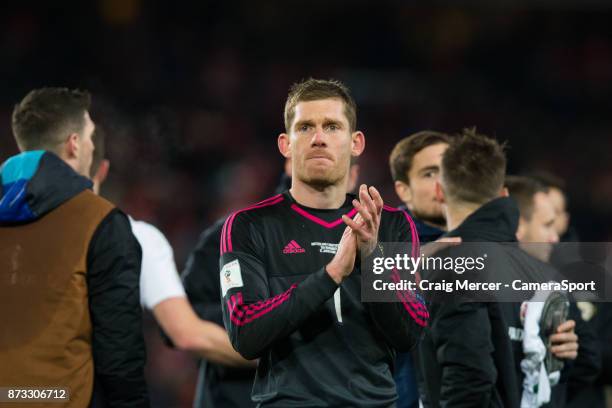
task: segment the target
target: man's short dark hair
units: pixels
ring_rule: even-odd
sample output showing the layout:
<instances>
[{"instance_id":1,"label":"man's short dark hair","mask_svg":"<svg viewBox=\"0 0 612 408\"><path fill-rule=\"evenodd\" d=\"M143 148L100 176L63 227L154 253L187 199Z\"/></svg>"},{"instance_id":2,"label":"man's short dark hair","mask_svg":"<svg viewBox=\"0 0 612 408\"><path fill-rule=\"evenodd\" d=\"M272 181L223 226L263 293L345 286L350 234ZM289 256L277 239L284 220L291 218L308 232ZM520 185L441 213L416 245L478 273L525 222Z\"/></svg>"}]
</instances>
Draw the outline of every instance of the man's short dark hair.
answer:
<instances>
[{"instance_id":1,"label":"man's short dark hair","mask_svg":"<svg viewBox=\"0 0 612 408\"><path fill-rule=\"evenodd\" d=\"M537 193L546 193L547 187L531 177L519 176L506 176L505 186L508 190L510 195L517 203L522 217L528 221L530 220L533 214L534 206L534 198Z\"/></svg>"},{"instance_id":2,"label":"man's short dark hair","mask_svg":"<svg viewBox=\"0 0 612 408\"><path fill-rule=\"evenodd\" d=\"M465 129L462 133L454 137L444 154L442 160L441 182L445 190L445 194L452 200L469 203L483 204L497 197L504 185L506 166L506 158L503 146L494 139L477 133L475 129Z\"/></svg>"},{"instance_id":3,"label":"man's short dark hair","mask_svg":"<svg viewBox=\"0 0 612 408\"><path fill-rule=\"evenodd\" d=\"M90 172L92 177L95 175L102 161L105 157L105 139L106 135L104 129L97 124L92 135L92 140L94 147L91 169Z\"/></svg>"},{"instance_id":4,"label":"man's short dark hair","mask_svg":"<svg viewBox=\"0 0 612 408\"><path fill-rule=\"evenodd\" d=\"M73 89L54 87L47 87L30 91L20 103L15 106L12 115L12 129L18 145L21 150L50 150L58 153L58 146L65 141L69 134L81 132L85 125L84 113L89 110L91 103L91 97L88 92Z\"/></svg>"},{"instance_id":5,"label":"man's short dark hair","mask_svg":"<svg viewBox=\"0 0 612 408\"><path fill-rule=\"evenodd\" d=\"M549 172L543 171L538 171L529 174L529 177L536 180L547 188L555 188L559 190L565 195L566 185L565 181L561 178Z\"/></svg>"},{"instance_id":6,"label":"man's short dark hair","mask_svg":"<svg viewBox=\"0 0 612 408\"><path fill-rule=\"evenodd\" d=\"M400 181L409 184L409 179L408 175L411 169L413 160L415 155L425 148L440 143L450 144L451 137L444 133L428 130L418 132L407 137L398 142L393 149L390 156L389 161L390 168L393 181Z\"/></svg>"},{"instance_id":7,"label":"man's short dark hair","mask_svg":"<svg viewBox=\"0 0 612 408\"><path fill-rule=\"evenodd\" d=\"M322 100L332 98L338 98L344 102L344 112L348 120L351 133L356 129L356 104L350 93L349 89L340 81L331 79L325 80L309 78L298 83L293 84L290 89L286 102L284 112L284 119L286 132L289 132L295 115L295 109L298 103L302 102Z\"/></svg>"}]
</instances>

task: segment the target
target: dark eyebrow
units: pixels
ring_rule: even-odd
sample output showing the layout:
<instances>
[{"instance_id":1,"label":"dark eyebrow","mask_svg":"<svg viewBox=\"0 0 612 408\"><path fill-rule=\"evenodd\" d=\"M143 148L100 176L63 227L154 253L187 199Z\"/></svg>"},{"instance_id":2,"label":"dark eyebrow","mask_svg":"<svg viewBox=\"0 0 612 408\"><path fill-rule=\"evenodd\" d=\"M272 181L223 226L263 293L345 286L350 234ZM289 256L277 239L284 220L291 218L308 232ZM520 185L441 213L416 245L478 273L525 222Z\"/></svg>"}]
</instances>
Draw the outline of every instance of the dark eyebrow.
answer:
<instances>
[{"instance_id":1,"label":"dark eyebrow","mask_svg":"<svg viewBox=\"0 0 612 408\"><path fill-rule=\"evenodd\" d=\"M342 121L338 119L335 119L326 117L323 122L327 124L330 123L338 124L342 124Z\"/></svg>"}]
</instances>

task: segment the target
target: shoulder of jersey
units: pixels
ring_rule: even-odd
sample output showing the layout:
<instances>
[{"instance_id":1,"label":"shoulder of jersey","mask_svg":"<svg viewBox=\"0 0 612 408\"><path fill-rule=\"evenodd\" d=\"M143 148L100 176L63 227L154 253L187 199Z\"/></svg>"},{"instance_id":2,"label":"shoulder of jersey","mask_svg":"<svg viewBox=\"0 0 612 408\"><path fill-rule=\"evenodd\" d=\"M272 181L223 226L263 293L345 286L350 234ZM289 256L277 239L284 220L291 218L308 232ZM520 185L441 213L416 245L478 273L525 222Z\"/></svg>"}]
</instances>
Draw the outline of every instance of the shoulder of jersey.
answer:
<instances>
[{"instance_id":1,"label":"shoulder of jersey","mask_svg":"<svg viewBox=\"0 0 612 408\"><path fill-rule=\"evenodd\" d=\"M389 221L396 220L406 220L407 215L408 216L406 212L400 209L386 205L383 208L382 215L382 219L388 219Z\"/></svg>"},{"instance_id":2,"label":"shoulder of jersey","mask_svg":"<svg viewBox=\"0 0 612 408\"><path fill-rule=\"evenodd\" d=\"M413 234L419 234L415 223L410 214L405 210L385 205L382 212L381 222L389 227L409 228Z\"/></svg>"},{"instance_id":3,"label":"shoulder of jersey","mask_svg":"<svg viewBox=\"0 0 612 408\"><path fill-rule=\"evenodd\" d=\"M257 220L261 220L263 215L264 218L281 203L285 200L284 195L276 195L253 205L246 207L231 214L226 219L221 232L220 249L222 255L226 252L234 251L236 231L238 231L238 236L243 236L249 229L252 224Z\"/></svg>"},{"instance_id":4,"label":"shoulder of jersey","mask_svg":"<svg viewBox=\"0 0 612 408\"><path fill-rule=\"evenodd\" d=\"M273 212L278 208L280 203L284 202L285 198L282 194L278 194L262 201L233 212L227 219L226 222L231 222L232 224L239 220L239 222L250 222L257 218L264 216Z\"/></svg>"}]
</instances>

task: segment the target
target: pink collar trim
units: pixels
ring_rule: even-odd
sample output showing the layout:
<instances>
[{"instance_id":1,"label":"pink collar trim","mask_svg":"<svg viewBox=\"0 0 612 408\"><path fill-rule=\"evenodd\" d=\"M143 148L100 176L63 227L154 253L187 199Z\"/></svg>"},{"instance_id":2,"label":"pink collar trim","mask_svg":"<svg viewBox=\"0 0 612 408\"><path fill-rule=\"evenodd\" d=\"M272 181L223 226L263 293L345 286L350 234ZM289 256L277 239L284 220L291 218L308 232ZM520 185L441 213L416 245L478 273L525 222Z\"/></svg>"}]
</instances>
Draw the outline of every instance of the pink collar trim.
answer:
<instances>
[{"instance_id":1,"label":"pink collar trim","mask_svg":"<svg viewBox=\"0 0 612 408\"><path fill-rule=\"evenodd\" d=\"M305 210L301 208L295 203L293 203L290 208L309 220L329 229L334 228L343 223L342 217L331 222L328 222L318 217L311 214ZM358 211L354 208L346 214L351 219Z\"/></svg>"}]
</instances>

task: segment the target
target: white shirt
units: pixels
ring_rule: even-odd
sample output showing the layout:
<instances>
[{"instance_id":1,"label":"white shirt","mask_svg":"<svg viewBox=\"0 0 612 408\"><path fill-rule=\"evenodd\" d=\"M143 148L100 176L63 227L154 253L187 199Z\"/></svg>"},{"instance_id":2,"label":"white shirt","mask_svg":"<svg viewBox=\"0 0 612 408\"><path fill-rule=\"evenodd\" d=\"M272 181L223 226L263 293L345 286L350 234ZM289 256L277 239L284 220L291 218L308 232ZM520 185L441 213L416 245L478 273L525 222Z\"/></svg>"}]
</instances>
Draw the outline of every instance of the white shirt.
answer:
<instances>
[{"instance_id":1,"label":"white shirt","mask_svg":"<svg viewBox=\"0 0 612 408\"><path fill-rule=\"evenodd\" d=\"M141 304L146 308L151 310L159 303L167 299L174 297L186 297L185 292L178 274L173 255L173 250L165 236L154 226L142 221L136 221L129 217L134 236L136 237L142 249L142 258L140 282L140 290Z\"/></svg>"}]
</instances>

